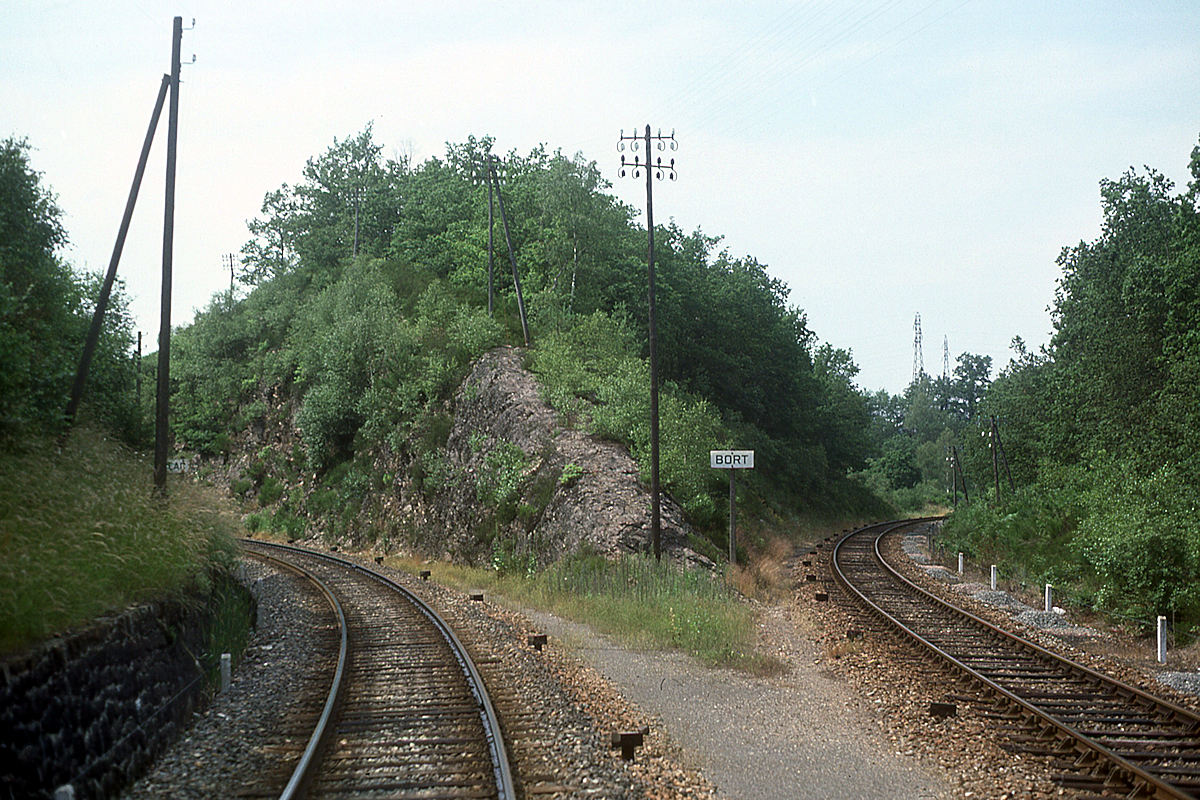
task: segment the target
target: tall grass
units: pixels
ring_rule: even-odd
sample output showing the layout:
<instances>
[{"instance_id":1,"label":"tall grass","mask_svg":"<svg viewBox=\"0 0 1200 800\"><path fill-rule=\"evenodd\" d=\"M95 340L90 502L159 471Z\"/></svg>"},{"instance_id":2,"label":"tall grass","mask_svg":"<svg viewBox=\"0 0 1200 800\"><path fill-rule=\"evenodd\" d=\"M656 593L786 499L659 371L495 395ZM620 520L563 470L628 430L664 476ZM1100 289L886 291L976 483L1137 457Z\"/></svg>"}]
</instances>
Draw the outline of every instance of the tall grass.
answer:
<instances>
[{"instance_id":1,"label":"tall grass","mask_svg":"<svg viewBox=\"0 0 1200 800\"><path fill-rule=\"evenodd\" d=\"M78 428L61 444L49 439L26 442L20 452L0 449L0 652L8 652L87 621L99 615L168 593L207 583L210 567L231 565L236 555L234 524L204 487L172 478L166 500L152 497L152 464L93 429Z\"/></svg>"},{"instance_id":2,"label":"tall grass","mask_svg":"<svg viewBox=\"0 0 1200 800\"><path fill-rule=\"evenodd\" d=\"M413 571L430 568L438 581L463 588L479 588L502 595L515 603L530 606L588 624L629 647L680 650L707 664L765 674L780 671L780 662L755 650L757 628L752 609L721 576L701 569L688 569L642 556L626 555L614 562L595 554L581 554L566 558L535 574L475 569L446 564L429 565L402 561L398 566Z\"/></svg>"}]
</instances>

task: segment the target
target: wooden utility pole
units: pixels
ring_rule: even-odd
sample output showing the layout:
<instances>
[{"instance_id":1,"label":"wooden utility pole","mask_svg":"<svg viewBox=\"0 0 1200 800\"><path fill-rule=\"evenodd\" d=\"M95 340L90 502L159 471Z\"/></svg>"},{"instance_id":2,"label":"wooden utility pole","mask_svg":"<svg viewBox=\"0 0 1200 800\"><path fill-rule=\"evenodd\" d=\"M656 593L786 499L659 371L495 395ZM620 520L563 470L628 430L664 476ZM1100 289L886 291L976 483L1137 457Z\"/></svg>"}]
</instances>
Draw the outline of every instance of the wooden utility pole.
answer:
<instances>
[{"instance_id":1,"label":"wooden utility pole","mask_svg":"<svg viewBox=\"0 0 1200 800\"><path fill-rule=\"evenodd\" d=\"M970 503L966 482L958 452L957 447L952 445L952 454L954 461L954 465L956 469L958 476L962 483L962 487L964 502Z\"/></svg>"},{"instance_id":2,"label":"wooden utility pole","mask_svg":"<svg viewBox=\"0 0 1200 800\"><path fill-rule=\"evenodd\" d=\"M488 311L489 317L494 316L493 306L494 288L494 207L492 182L488 179L487 183L488 189ZM489 170L490 168L490 155L489 157Z\"/></svg>"},{"instance_id":3,"label":"wooden utility pole","mask_svg":"<svg viewBox=\"0 0 1200 800\"><path fill-rule=\"evenodd\" d=\"M165 495L169 441L170 344L171 326L171 291L173 256L174 205L177 151L180 72L180 52L182 32L182 18L177 16L173 21L171 69L170 80L171 88L169 109L163 239L161 307L157 377L155 456L154 465L154 485L157 493Z\"/></svg>"},{"instance_id":4,"label":"wooden utility pole","mask_svg":"<svg viewBox=\"0 0 1200 800\"><path fill-rule=\"evenodd\" d=\"M994 414L990 419L990 429L983 434L988 438L991 455L995 495L997 506L1001 501L999 475L999 458L998 433L996 421Z\"/></svg>"},{"instance_id":5,"label":"wooden utility pole","mask_svg":"<svg viewBox=\"0 0 1200 800\"><path fill-rule=\"evenodd\" d=\"M642 140L636 132L627 137L622 130L618 141L618 151L624 151L628 141L630 150L636 152L644 143L645 159L635 155L630 163L622 153L620 176L624 178L628 167L636 179L644 169L646 176L648 246L648 315L650 370L651 458L651 522L652 544L655 558L661 560L661 519L659 469L659 434L658 369L656 337L656 311L654 253L654 235L652 189L654 176L661 179L666 175L673 181L677 176L672 157L665 166L660 155L652 165L651 152L652 140L660 151L679 149L673 131L669 137L663 136L660 130L657 136L651 136L651 127L647 123Z\"/></svg>"},{"instance_id":6,"label":"wooden utility pole","mask_svg":"<svg viewBox=\"0 0 1200 800\"><path fill-rule=\"evenodd\" d=\"M142 416L142 370L141 366L142 360L142 333L139 329L137 336L137 343L135 361L135 374L137 418L139 422L139 427Z\"/></svg>"},{"instance_id":7,"label":"wooden utility pole","mask_svg":"<svg viewBox=\"0 0 1200 800\"><path fill-rule=\"evenodd\" d=\"M230 272L230 284L229 297L231 304L232 302L234 293L235 273L235 255L232 253L227 253L223 258L224 265L227 266Z\"/></svg>"},{"instance_id":8,"label":"wooden utility pole","mask_svg":"<svg viewBox=\"0 0 1200 800\"><path fill-rule=\"evenodd\" d=\"M68 425L73 423L81 400L90 366L102 327L107 305L128 231L153 140L170 81L170 75L164 75L144 141L108 268L95 309L73 385L65 416Z\"/></svg>"}]
</instances>

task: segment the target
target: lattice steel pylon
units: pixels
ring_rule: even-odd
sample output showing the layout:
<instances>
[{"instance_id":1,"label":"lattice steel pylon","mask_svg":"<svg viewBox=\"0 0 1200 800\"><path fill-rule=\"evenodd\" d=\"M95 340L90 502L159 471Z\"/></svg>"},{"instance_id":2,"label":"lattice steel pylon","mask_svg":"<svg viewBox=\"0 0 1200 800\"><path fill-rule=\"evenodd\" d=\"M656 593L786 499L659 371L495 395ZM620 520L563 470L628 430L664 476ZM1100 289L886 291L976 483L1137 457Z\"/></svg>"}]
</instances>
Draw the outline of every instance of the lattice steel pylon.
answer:
<instances>
[{"instance_id":1,"label":"lattice steel pylon","mask_svg":"<svg viewBox=\"0 0 1200 800\"><path fill-rule=\"evenodd\" d=\"M922 334L920 313L918 311L915 316L914 325L914 344L913 367L912 381L915 383L924 372L924 368L922 346Z\"/></svg>"}]
</instances>

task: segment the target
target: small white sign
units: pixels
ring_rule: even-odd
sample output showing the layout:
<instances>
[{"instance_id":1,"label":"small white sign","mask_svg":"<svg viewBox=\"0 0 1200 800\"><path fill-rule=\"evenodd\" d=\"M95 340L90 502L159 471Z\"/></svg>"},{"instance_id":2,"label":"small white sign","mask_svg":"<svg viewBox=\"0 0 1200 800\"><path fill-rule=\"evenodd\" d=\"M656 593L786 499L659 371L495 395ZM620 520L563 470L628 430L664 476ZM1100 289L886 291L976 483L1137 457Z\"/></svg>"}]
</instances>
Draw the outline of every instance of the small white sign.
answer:
<instances>
[{"instance_id":1,"label":"small white sign","mask_svg":"<svg viewBox=\"0 0 1200 800\"><path fill-rule=\"evenodd\" d=\"M754 469L754 451L718 450L711 450L710 455L710 467L716 469Z\"/></svg>"},{"instance_id":2,"label":"small white sign","mask_svg":"<svg viewBox=\"0 0 1200 800\"><path fill-rule=\"evenodd\" d=\"M177 473L183 473L187 471L189 466L188 460L183 458L168 459L167 466L168 472Z\"/></svg>"}]
</instances>

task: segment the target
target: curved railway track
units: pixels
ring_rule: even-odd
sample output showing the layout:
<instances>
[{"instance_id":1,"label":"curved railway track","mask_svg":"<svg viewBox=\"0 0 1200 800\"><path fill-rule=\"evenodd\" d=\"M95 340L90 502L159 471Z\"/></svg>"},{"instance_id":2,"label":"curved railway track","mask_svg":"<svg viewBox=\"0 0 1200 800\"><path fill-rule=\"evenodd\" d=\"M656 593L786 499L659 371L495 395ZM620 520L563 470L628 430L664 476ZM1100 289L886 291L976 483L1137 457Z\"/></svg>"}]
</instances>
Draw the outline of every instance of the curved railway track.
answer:
<instances>
[{"instance_id":1,"label":"curved railway track","mask_svg":"<svg viewBox=\"0 0 1200 800\"><path fill-rule=\"evenodd\" d=\"M872 525L845 535L835 544L831 562L835 580L853 597L941 661L966 674L1011 708L1047 754L1070 758L1078 771L1094 776L1095 784L1130 797L1200 798L1200 715L1071 661L943 601L905 578L882 557L880 543L886 535L930 519Z\"/></svg>"},{"instance_id":2,"label":"curved railway track","mask_svg":"<svg viewBox=\"0 0 1200 800\"><path fill-rule=\"evenodd\" d=\"M359 565L327 554L267 542L245 541L247 553L304 574L321 587L335 609L342 629L339 662L321 716L302 756L280 797L455 797L511 799L517 796L499 723L483 681L456 635L432 608L395 582Z\"/></svg>"}]
</instances>

